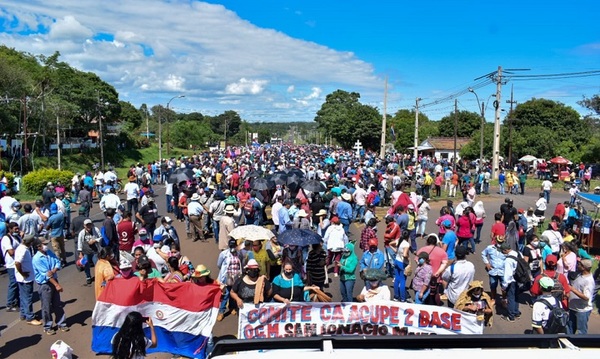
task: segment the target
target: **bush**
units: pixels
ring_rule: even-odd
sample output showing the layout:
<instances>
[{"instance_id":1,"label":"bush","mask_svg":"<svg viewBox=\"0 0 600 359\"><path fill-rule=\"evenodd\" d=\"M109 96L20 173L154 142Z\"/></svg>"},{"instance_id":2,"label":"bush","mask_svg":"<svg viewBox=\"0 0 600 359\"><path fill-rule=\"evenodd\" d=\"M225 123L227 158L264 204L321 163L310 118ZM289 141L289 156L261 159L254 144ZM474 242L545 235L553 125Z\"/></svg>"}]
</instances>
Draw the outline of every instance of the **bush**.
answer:
<instances>
[{"instance_id":1,"label":"bush","mask_svg":"<svg viewBox=\"0 0 600 359\"><path fill-rule=\"evenodd\" d=\"M23 182L22 186L25 191L30 194L35 195L41 194L48 182L56 183L58 180L69 189L74 173L70 171L47 168L45 169L34 171L29 173L23 177Z\"/></svg>"}]
</instances>

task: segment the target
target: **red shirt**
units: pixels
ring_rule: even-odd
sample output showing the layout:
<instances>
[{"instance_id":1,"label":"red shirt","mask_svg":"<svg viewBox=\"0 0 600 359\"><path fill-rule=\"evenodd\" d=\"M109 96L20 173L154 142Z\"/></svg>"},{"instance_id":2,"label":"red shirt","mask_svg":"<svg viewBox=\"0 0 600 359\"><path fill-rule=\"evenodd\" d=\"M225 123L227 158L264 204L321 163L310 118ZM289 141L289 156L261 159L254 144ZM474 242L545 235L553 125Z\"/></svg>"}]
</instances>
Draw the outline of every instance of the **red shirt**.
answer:
<instances>
[{"instance_id":1,"label":"red shirt","mask_svg":"<svg viewBox=\"0 0 600 359\"><path fill-rule=\"evenodd\" d=\"M239 187L240 181L240 177L238 173L236 172L234 172L231 177L230 182L231 180L231 185L232 189L238 189Z\"/></svg>"},{"instance_id":2,"label":"red shirt","mask_svg":"<svg viewBox=\"0 0 600 359\"><path fill-rule=\"evenodd\" d=\"M248 200L250 198L250 194L247 192L239 192L237 195L238 200L240 204L240 208L244 206L244 205Z\"/></svg>"},{"instance_id":3,"label":"red shirt","mask_svg":"<svg viewBox=\"0 0 600 359\"><path fill-rule=\"evenodd\" d=\"M563 219L566 212L566 211L565 207L563 203L558 203L556 206L554 214L554 216L556 216L561 220Z\"/></svg>"},{"instance_id":4,"label":"red shirt","mask_svg":"<svg viewBox=\"0 0 600 359\"><path fill-rule=\"evenodd\" d=\"M439 269L443 261L447 261L448 259L447 253L441 247L437 246L428 245L423 247L417 251L417 257L419 253L425 252L429 254L429 260L432 267L432 273L435 274Z\"/></svg>"},{"instance_id":5,"label":"red shirt","mask_svg":"<svg viewBox=\"0 0 600 359\"><path fill-rule=\"evenodd\" d=\"M137 229L134 223L130 220L122 220L117 226L117 230L119 241L119 249L128 252L132 252L133 244L135 240L135 234L137 233Z\"/></svg>"},{"instance_id":6,"label":"red shirt","mask_svg":"<svg viewBox=\"0 0 600 359\"><path fill-rule=\"evenodd\" d=\"M560 272L556 278L562 285L564 290L565 298L562 300L563 308L568 308L568 295L570 292L570 287L567 279L564 274L561 273ZM541 274L535 278L533 283L530 289L530 294L537 296L543 295L539 283L540 279L545 275ZM548 269L543 272L547 276L553 279L556 274L555 270L550 270Z\"/></svg>"},{"instance_id":7,"label":"red shirt","mask_svg":"<svg viewBox=\"0 0 600 359\"><path fill-rule=\"evenodd\" d=\"M178 205L182 205L179 207L182 209L182 213L185 215L189 214L188 213L187 202L188 197L184 194L179 198ZM184 207L181 207L182 206Z\"/></svg>"},{"instance_id":8,"label":"red shirt","mask_svg":"<svg viewBox=\"0 0 600 359\"><path fill-rule=\"evenodd\" d=\"M496 244L495 237L500 235L504 236L506 231L506 226L501 222L495 222L492 227L491 229L491 233L493 238L491 242L491 244Z\"/></svg>"}]
</instances>

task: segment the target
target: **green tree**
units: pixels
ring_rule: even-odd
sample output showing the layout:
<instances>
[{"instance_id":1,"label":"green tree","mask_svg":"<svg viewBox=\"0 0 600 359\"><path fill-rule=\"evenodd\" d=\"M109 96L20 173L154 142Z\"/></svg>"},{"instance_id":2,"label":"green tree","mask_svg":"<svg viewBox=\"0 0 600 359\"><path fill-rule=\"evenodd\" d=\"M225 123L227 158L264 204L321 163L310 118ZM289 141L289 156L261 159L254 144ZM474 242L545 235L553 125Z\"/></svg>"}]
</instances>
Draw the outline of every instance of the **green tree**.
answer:
<instances>
[{"instance_id":1,"label":"green tree","mask_svg":"<svg viewBox=\"0 0 600 359\"><path fill-rule=\"evenodd\" d=\"M322 105L315 118L318 125L318 129L322 129L326 136L332 136L343 148L351 148L356 140L360 140L365 148L377 150L380 144L381 128L381 116L378 110L372 106L364 105L359 102L360 94L353 92L348 92L341 90L337 90L327 96L326 100Z\"/></svg>"},{"instance_id":2,"label":"green tree","mask_svg":"<svg viewBox=\"0 0 600 359\"><path fill-rule=\"evenodd\" d=\"M145 116L143 116L143 112L135 108L130 102L120 101L121 112L120 119L123 124L123 131L130 133L136 130L144 123L145 126ZM145 133L145 127L144 130Z\"/></svg>"},{"instance_id":3,"label":"green tree","mask_svg":"<svg viewBox=\"0 0 600 359\"><path fill-rule=\"evenodd\" d=\"M387 121L391 128L393 124L396 136L396 140L394 143L396 150L402 150L414 145L415 120L416 114L414 110L400 109L394 116ZM439 132L437 122L430 121L428 117L425 114L419 113L419 136L418 141L419 145L425 138L437 136ZM387 138L390 139L390 135L388 130Z\"/></svg>"},{"instance_id":4,"label":"green tree","mask_svg":"<svg viewBox=\"0 0 600 359\"><path fill-rule=\"evenodd\" d=\"M242 122L241 118L236 111L229 110L225 112L214 117L210 117L210 125L213 132L222 136L221 138L224 138L226 128L226 132L227 138L234 137L240 130L240 126Z\"/></svg>"},{"instance_id":5,"label":"green tree","mask_svg":"<svg viewBox=\"0 0 600 359\"><path fill-rule=\"evenodd\" d=\"M457 118L457 137L471 137L475 131L480 131L481 127L481 116L477 113L463 110L456 113L452 112L440 120L439 127L439 135L443 137L454 137L455 115Z\"/></svg>"},{"instance_id":6,"label":"green tree","mask_svg":"<svg viewBox=\"0 0 600 359\"><path fill-rule=\"evenodd\" d=\"M479 158L480 154L481 144L481 139L479 130L476 135L474 132L471 141L467 145L463 146L460 152L460 156L464 158L474 160ZM493 123L487 123L486 121L484 128L484 141L483 152L484 158L489 159L492 157L493 151L493 137L494 127Z\"/></svg>"},{"instance_id":7,"label":"green tree","mask_svg":"<svg viewBox=\"0 0 600 359\"><path fill-rule=\"evenodd\" d=\"M576 162L580 160L583 155L582 149L589 140L592 129L589 121L582 119L576 110L559 102L546 99L535 99L535 98L517 106L511 115L512 121L513 152L516 157L528 154L543 158L549 158L560 155ZM506 124L503 130L507 132Z\"/></svg>"},{"instance_id":8,"label":"green tree","mask_svg":"<svg viewBox=\"0 0 600 359\"><path fill-rule=\"evenodd\" d=\"M206 143L218 140L218 138L212 131L210 127L197 121L186 120L184 121L177 121L171 125L171 138L173 143L182 148L187 148L191 146L204 146Z\"/></svg>"}]
</instances>

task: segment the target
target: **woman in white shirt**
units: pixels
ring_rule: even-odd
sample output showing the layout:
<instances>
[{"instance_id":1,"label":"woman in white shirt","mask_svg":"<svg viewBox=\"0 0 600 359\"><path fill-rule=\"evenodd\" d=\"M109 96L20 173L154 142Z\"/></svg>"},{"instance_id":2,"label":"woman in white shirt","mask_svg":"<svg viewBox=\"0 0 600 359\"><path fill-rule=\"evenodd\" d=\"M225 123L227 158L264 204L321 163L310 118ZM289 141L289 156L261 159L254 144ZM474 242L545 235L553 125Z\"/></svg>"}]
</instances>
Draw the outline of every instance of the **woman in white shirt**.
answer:
<instances>
[{"instance_id":1,"label":"woman in white shirt","mask_svg":"<svg viewBox=\"0 0 600 359\"><path fill-rule=\"evenodd\" d=\"M360 293L357 297L358 302L367 302L385 300L390 300L391 293L388 287L381 282L386 278L385 273L380 269L368 268L365 273L365 276L367 283Z\"/></svg>"}]
</instances>

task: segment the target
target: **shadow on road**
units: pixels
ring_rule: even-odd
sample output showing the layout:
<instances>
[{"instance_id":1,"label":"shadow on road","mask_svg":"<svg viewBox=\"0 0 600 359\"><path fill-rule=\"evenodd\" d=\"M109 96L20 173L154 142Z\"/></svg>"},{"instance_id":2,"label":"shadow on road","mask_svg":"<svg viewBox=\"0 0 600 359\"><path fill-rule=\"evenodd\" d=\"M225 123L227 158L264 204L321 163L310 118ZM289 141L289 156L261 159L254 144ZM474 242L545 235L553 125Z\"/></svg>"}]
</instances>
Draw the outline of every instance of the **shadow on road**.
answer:
<instances>
[{"instance_id":1,"label":"shadow on road","mask_svg":"<svg viewBox=\"0 0 600 359\"><path fill-rule=\"evenodd\" d=\"M85 310L71 316L68 318L69 322L68 326L72 326L74 324L79 324L83 327L88 325L84 322L88 319L91 318L92 314L92 310Z\"/></svg>"},{"instance_id":2,"label":"shadow on road","mask_svg":"<svg viewBox=\"0 0 600 359\"><path fill-rule=\"evenodd\" d=\"M40 334L36 334L34 335L21 337L10 341L6 342L3 348L0 349L0 357L4 358L8 358L17 353L21 349L36 345L41 341L42 335Z\"/></svg>"}]
</instances>

